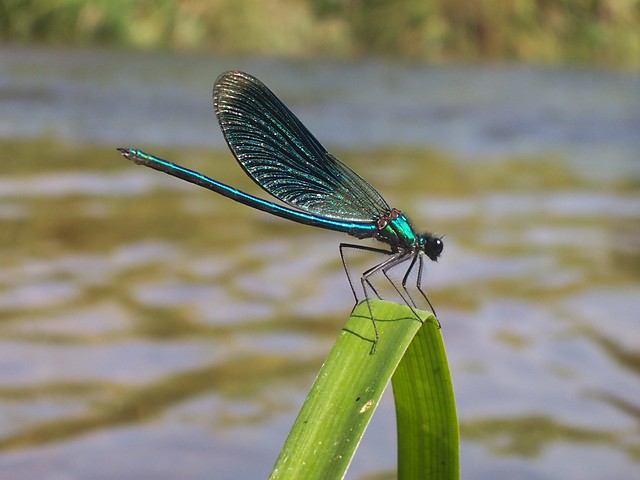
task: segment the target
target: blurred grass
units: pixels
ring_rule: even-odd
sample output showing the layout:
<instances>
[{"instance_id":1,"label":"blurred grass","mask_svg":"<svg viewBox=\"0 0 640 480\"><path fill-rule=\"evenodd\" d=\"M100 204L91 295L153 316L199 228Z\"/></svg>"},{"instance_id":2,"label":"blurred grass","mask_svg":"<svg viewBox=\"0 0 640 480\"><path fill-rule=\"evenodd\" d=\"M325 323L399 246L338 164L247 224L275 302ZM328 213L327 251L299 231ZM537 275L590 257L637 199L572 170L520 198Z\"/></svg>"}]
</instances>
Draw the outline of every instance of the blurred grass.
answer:
<instances>
[{"instance_id":1,"label":"blurred grass","mask_svg":"<svg viewBox=\"0 0 640 480\"><path fill-rule=\"evenodd\" d=\"M615 66L638 66L640 62L640 2L636 0L565 0L554 2L543 0L435 0L428 2L417 0L275 0L268 2L249 0L178 1L174 0L137 1L129 0L0 0L0 39L6 43L50 43L66 45L115 45L136 48L156 48L209 51L219 54L346 57L358 55L386 56L419 60L522 60L535 62L592 63Z\"/></svg>"}]
</instances>

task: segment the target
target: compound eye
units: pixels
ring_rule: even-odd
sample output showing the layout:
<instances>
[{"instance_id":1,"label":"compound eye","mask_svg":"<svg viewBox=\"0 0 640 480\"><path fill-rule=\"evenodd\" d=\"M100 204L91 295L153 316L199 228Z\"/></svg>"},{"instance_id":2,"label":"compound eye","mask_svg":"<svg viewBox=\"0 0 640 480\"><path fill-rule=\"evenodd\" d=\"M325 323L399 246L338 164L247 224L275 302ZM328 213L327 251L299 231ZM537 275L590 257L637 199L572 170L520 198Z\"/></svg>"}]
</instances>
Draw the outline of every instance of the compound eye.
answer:
<instances>
[{"instance_id":1,"label":"compound eye","mask_svg":"<svg viewBox=\"0 0 640 480\"><path fill-rule=\"evenodd\" d=\"M436 238L434 244L434 251L439 255L442 253L443 247L444 246L442 241L440 238Z\"/></svg>"},{"instance_id":2,"label":"compound eye","mask_svg":"<svg viewBox=\"0 0 640 480\"><path fill-rule=\"evenodd\" d=\"M443 248L443 243L441 238L435 237L429 234L425 234L422 238L423 242L423 251L432 261L436 261L442 252Z\"/></svg>"}]
</instances>

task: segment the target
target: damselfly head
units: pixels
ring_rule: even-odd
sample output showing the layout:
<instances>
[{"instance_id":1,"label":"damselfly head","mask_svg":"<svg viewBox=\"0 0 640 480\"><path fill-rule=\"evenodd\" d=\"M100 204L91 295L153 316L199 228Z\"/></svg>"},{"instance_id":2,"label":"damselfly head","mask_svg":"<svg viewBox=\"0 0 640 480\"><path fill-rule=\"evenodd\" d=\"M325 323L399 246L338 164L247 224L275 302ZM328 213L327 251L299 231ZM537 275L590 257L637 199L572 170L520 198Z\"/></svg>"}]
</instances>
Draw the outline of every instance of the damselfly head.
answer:
<instances>
[{"instance_id":1,"label":"damselfly head","mask_svg":"<svg viewBox=\"0 0 640 480\"><path fill-rule=\"evenodd\" d=\"M437 261L438 258L442 252L444 246L441 237L437 237L429 233L424 233L426 234L421 235L421 246L422 250L427 256L427 257L433 261Z\"/></svg>"}]
</instances>

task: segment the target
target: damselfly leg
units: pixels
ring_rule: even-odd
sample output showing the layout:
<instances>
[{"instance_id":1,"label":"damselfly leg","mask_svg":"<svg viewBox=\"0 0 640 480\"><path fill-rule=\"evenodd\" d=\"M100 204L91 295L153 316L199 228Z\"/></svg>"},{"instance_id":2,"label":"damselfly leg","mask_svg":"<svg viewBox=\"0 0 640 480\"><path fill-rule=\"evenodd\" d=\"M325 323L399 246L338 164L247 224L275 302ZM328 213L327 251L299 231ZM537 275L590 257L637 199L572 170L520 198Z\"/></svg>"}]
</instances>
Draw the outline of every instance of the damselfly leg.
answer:
<instances>
[{"instance_id":1,"label":"damselfly leg","mask_svg":"<svg viewBox=\"0 0 640 480\"><path fill-rule=\"evenodd\" d=\"M417 305L407 287L408 279L417 261L418 262L417 283L417 289L426 300L432 310L431 305L420 285L423 269L422 255L414 252L393 252L388 250L367 246L345 243L341 243L339 247L342 264L355 300L355 308L360 302L348 265L345 252L349 249L387 255L386 259L363 272L360 276L360 282L374 330L375 339L372 348L374 354L379 338L379 334L370 301L371 297L370 292L378 299L382 299L371 279L377 272L381 272L405 304L419 321L423 321L416 311ZM390 276L389 271L395 267L405 263L410 260L410 264L401 282L402 290Z\"/></svg>"}]
</instances>

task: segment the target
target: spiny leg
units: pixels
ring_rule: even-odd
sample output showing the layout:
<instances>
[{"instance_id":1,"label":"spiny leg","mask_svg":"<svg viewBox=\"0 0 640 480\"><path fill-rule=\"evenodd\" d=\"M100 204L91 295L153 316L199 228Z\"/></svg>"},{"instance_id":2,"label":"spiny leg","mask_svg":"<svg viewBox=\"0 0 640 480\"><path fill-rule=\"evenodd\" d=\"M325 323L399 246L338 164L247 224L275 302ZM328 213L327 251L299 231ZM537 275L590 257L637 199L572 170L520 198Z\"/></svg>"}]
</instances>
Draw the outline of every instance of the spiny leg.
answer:
<instances>
[{"instance_id":1,"label":"spiny leg","mask_svg":"<svg viewBox=\"0 0 640 480\"><path fill-rule=\"evenodd\" d=\"M402 258L403 254L401 253L393 253L392 256L386 259L382 262L370 268L363 273L362 274L360 280L365 297L365 299L374 330L375 338L371 351L372 354L375 353L377 345L379 339L379 335L370 300L367 287L369 287L373 292L377 294L370 280L370 278L379 271L384 269L391 264L395 264L398 260L398 258Z\"/></svg>"},{"instance_id":2,"label":"spiny leg","mask_svg":"<svg viewBox=\"0 0 640 480\"><path fill-rule=\"evenodd\" d=\"M354 308L358 305L359 301L349 270L346 260L345 249L351 249L388 255L392 255L393 251L378 248L361 245L346 243L341 243L339 246L340 255L343 267L348 280L348 282L354 296L355 302ZM367 279L367 283L370 288L378 298L381 298L377 291L373 286L371 282ZM367 297L366 292L363 287L365 297Z\"/></svg>"},{"instance_id":3,"label":"spiny leg","mask_svg":"<svg viewBox=\"0 0 640 480\"><path fill-rule=\"evenodd\" d=\"M412 297L411 294L407 288L406 285L408 278L414 267L417 259L420 255L414 253L410 264L406 271L402 281L402 285L403 289L412 303L413 307L418 308L416 303Z\"/></svg>"},{"instance_id":4,"label":"spiny leg","mask_svg":"<svg viewBox=\"0 0 640 480\"><path fill-rule=\"evenodd\" d=\"M418 314L416 310L417 308L416 304L406 286L407 279L415 265L417 255L414 253L410 253L401 257L400 257L394 262L386 266L383 270L383 272L389 281L403 300L405 304L412 312L417 319L422 323L422 319ZM408 301L397 286L386 273L391 269L405 262L410 254L412 256L412 260L403 278L402 287L410 301Z\"/></svg>"},{"instance_id":5,"label":"spiny leg","mask_svg":"<svg viewBox=\"0 0 640 480\"><path fill-rule=\"evenodd\" d=\"M348 267L345 253L346 249L351 249L388 255L394 255L393 251L368 246L345 243L340 243L339 248L342 264L355 300L354 310L359 301ZM377 269L378 265L366 271L361 275L360 280L370 318L372 322L374 330L375 338L371 351L372 354L375 353L379 336L376 323L373 315L368 292L367 287L380 299L381 297L373 285L369 278ZM385 259L380 265L385 264L390 259Z\"/></svg>"},{"instance_id":6,"label":"spiny leg","mask_svg":"<svg viewBox=\"0 0 640 480\"><path fill-rule=\"evenodd\" d=\"M416 307L415 303L411 297L407 289L403 284L403 288L407 296L402 293L396 284L391 278L388 273L391 269L405 262L407 258L407 254L397 258L397 260L391 264L387 265L382 271L384 275L406 305ZM413 266L416 260L412 260L409 270L414 267Z\"/></svg>"},{"instance_id":7,"label":"spiny leg","mask_svg":"<svg viewBox=\"0 0 640 480\"><path fill-rule=\"evenodd\" d=\"M417 289L422 295L426 301L435 317L439 329L441 326L434 308L423 289L422 288L422 283L423 271L424 267L423 262L424 261L422 255L420 255L418 270L417 274L416 287Z\"/></svg>"}]
</instances>

